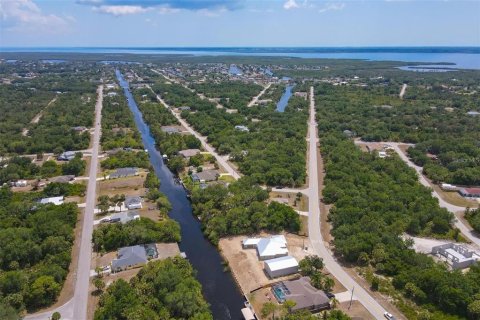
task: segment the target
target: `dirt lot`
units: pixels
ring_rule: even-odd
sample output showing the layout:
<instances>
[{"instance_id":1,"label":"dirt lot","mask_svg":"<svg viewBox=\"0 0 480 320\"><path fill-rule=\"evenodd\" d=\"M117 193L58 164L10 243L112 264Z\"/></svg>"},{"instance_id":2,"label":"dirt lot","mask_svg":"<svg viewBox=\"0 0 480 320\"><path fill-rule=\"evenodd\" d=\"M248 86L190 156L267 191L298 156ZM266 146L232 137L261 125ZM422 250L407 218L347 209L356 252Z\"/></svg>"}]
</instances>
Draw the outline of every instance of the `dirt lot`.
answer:
<instances>
[{"instance_id":1,"label":"dirt lot","mask_svg":"<svg viewBox=\"0 0 480 320\"><path fill-rule=\"evenodd\" d=\"M260 287L292 277L288 277L277 278L273 280L269 279L264 272L263 267L263 262L258 260L257 254L255 249L248 249L244 250L241 245L241 242L246 236L239 236L235 237L224 238L220 240L219 245L221 252L228 262L233 275L243 292L248 293ZM302 259L308 254L301 248L305 240L305 246L308 246L308 239L296 235L286 234L288 250L290 254L298 260ZM268 236L268 234L262 234L261 236Z\"/></svg>"},{"instance_id":2,"label":"dirt lot","mask_svg":"<svg viewBox=\"0 0 480 320\"><path fill-rule=\"evenodd\" d=\"M288 205L292 207L296 210L303 211L308 211L308 197L302 194L298 201L297 200L297 194L293 193L277 192L271 192L270 194L270 198L272 201L276 201L287 204Z\"/></svg>"},{"instance_id":3,"label":"dirt lot","mask_svg":"<svg viewBox=\"0 0 480 320\"><path fill-rule=\"evenodd\" d=\"M347 314L355 320L366 320L375 319L362 304L356 300L354 300L350 307L350 302L343 302L338 304L337 308Z\"/></svg>"},{"instance_id":4,"label":"dirt lot","mask_svg":"<svg viewBox=\"0 0 480 320\"><path fill-rule=\"evenodd\" d=\"M139 176L128 177L116 179L108 180L104 180L100 181L99 186L99 190L98 195L104 195L113 196L117 194L122 194L134 196L143 196L146 194L146 190L143 186L146 176L147 172L140 172Z\"/></svg>"}]
</instances>

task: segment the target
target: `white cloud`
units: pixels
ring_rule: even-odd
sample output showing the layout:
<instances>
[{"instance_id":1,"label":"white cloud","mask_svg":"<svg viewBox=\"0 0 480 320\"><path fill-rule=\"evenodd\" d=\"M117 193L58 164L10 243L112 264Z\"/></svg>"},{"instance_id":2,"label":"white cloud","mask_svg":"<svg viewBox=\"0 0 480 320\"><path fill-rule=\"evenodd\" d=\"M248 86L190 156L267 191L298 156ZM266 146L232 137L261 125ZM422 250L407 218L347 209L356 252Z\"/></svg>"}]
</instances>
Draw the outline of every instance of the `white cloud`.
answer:
<instances>
[{"instance_id":1,"label":"white cloud","mask_svg":"<svg viewBox=\"0 0 480 320\"><path fill-rule=\"evenodd\" d=\"M336 11L344 9L346 5L344 4L346 3L327 3L323 8L319 9L318 13L323 13L329 11Z\"/></svg>"},{"instance_id":2,"label":"white cloud","mask_svg":"<svg viewBox=\"0 0 480 320\"><path fill-rule=\"evenodd\" d=\"M99 12L104 13L111 14L115 16L119 16L133 14L143 13L149 10L151 8L145 8L140 6L130 5L121 5L117 6L113 5L102 5L97 7L93 7L93 10Z\"/></svg>"},{"instance_id":3,"label":"white cloud","mask_svg":"<svg viewBox=\"0 0 480 320\"><path fill-rule=\"evenodd\" d=\"M62 17L52 14L46 14L31 0L8 0L4 1L0 1L0 19L2 26L6 30L18 32L28 32L57 33L65 32L68 26L68 21L72 22L72 19L67 17Z\"/></svg>"},{"instance_id":4,"label":"white cloud","mask_svg":"<svg viewBox=\"0 0 480 320\"><path fill-rule=\"evenodd\" d=\"M284 6L283 4L284 9L288 10L296 8L299 8L299 6L296 1L297 0L287 0L284 4Z\"/></svg>"}]
</instances>

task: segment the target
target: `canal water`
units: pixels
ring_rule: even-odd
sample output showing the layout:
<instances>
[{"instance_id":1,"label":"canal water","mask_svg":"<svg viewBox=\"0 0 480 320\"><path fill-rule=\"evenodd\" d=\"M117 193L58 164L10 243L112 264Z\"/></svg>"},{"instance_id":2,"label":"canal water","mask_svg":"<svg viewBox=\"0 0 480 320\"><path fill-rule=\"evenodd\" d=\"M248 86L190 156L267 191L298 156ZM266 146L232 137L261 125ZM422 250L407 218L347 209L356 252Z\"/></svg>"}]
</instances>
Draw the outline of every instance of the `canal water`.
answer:
<instances>
[{"instance_id":1,"label":"canal water","mask_svg":"<svg viewBox=\"0 0 480 320\"><path fill-rule=\"evenodd\" d=\"M294 86L295 85L287 85L284 92L276 106L276 111L280 112L284 112L284 111L288 104L288 102L292 95L292 90Z\"/></svg>"},{"instance_id":2,"label":"canal water","mask_svg":"<svg viewBox=\"0 0 480 320\"><path fill-rule=\"evenodd\" d=\"M151 163L161 183L160 189L168 198L172 205L172 209L169 215L180 224L182 240L180 244L181 251L185 252L189 260L197 272L197 277L203 288L203 293L211 308L215 320L242 319L241 309L244 299L231 274L223 271L222 259L216 248L204 238L199 221L193 216L191 204L187 198L184 188L174 182L174 176L164 164L160 152L156 149L154 139L147 124L143 120L142 115L129 89L129 85L120 72L116 69L116 75L119 82L124 91L129 107L133 114L136 125L141 135L144 146L148 151Z\"/></svg>"}]
</instances>

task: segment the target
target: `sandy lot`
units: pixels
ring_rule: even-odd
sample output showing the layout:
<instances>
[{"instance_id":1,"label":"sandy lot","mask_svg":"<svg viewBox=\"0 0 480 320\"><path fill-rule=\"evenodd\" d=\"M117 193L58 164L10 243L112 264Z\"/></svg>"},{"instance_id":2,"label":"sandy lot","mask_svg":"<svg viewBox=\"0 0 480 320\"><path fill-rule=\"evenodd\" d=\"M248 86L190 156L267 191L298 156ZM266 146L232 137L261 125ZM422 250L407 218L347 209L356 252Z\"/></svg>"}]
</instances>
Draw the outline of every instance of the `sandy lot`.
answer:
<instances>
[{"instance_id":1,"label":"sandy lot","mask_svg":"<svg viewBox=\"0 0 480 320\"><path fill-rule=\"evenodd\" d=\"M297 195L294 193L276 192L272 192L271 191L270 196L271 201L275 201L286 204L292 207L296 210L303 211L308 211L308 197L302 194L298 201L297 200Z\"/></svg>"},{"instance_id":2,"label":"sandy lot","mask_svg":"<svg viewBox=\"0 0 480 320\"><path fill-rule=\"evenodd\" d=\"M277 278L272 280L268 278L263 269L263 262L258 260L257 254L255 249L242 249L241 242L246 236L238 236L220 239L219 248L227 261L234 277L244 293L248 293L263 286L283 280L292 278L292 276ZM310 246L307 238L291 234L286 234L288 248L290 254L298 260L302 259L308 254L302 249L303 245ZM268 236L268 234L263 234L260 236Z\"/></svg>"},{"instance_id":3,"label":"sandy lot","mask_svg":"<svg viewBox=\"0 0 480 320\"><path fill-rule=\"evenodd\" d=\"M100 181L99 186L99 190L98 195L104 195L113 196L117 194L121 194L139 196L143 196L146 194L146 190L143 186L146 176L147 172L142 172L137 176L130 177L108 180L104 180Z\"/></svg>"}]
</instances>

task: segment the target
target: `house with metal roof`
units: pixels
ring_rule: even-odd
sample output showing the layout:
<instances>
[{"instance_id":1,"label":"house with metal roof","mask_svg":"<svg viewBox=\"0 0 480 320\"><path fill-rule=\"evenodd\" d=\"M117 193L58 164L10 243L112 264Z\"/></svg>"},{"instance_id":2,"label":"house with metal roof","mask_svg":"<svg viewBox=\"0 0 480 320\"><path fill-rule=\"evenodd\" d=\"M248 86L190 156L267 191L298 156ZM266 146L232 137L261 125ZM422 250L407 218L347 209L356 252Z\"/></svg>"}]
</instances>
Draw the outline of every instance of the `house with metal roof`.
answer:
<instances>
[{"instance_id":1,"label":"house with metal roof","mask_svg":"<svg viewBox=\"0 0 480 320\"><path fill-rule=\"evenodd\" d=\"M266 272L270 278L275 278L297 273L299 269L299 265L297 260L291 256L285 256L277 258L272 259L264 261L264 268Z\"/></svg>"},{"instance_id":2,"label":"house with metal roof","mask_svg":"<svg viewBox=\"0 0 480 320\"><path fill-rule=\"evenodd\" d=\"M161 129L162 132L170 134L180 133L180 129L178 127L172 126L162 126Z\"/></svg>"},{"instance_id":3,"label":"house with metal roof","mask_svg":"<svg viewBox=\"0 0 480 320\"><path fill-rule=\"evenodd\" d=\"M113 260L111 264L111 268L112 272L118 272L129 269L139 267L146 264L148 260L146 252L145 247L141 245L137 245L135 246L125 247L118 250L117 258Z\"/></svg>"},{"instance_id":4,"label":"house with metal roof","mask_svg":"<svg viewBox=\"0 0 480 320\"><path fill-rule=\"evenodd\" d=\"M282 235L275 235L270 237L264 238L248 238L242 241L242 245L244 249L251 248L256 248L259 260L266 260L286 256L288 255L287 243L286 238Z\"/></svg>"},{"instance_id":5,"label":"house with metal roof","mask_svg":"<svg viewBox=\"0 0 480 320\"><path fill-rule=\"evenodd\" d=\"M303 277L299 279L280 282L272 287L272 291L278 302L283 303L287 300L294 301L295 305L292 309L292 311L307 310L311 312L316 312L330 308L330 300L324 291L317 289L311 285L309 277Z\"/></svg>"},{"instance_id":6,"label":"house with metal roof","mask_svg":"<svg viewBox=\"0 0 480 320\"><path fill-rule=\"evenodd\" d=\"M480 188L461 188L459 191L459 192L463 197L470 198L480 198Z\"/></svg>"},{"instance_id":7,"label":"house with metal roof","mask_svg":"<svg viewBox=\"0 0 480 320\"><path fill-rule=\"evenodd\" d=\"M43 198L38 202L41 204L49 204L60 205L64 203L64 198L63 196L60 196L56 197Z\"/></svg>"}]
</instances>

